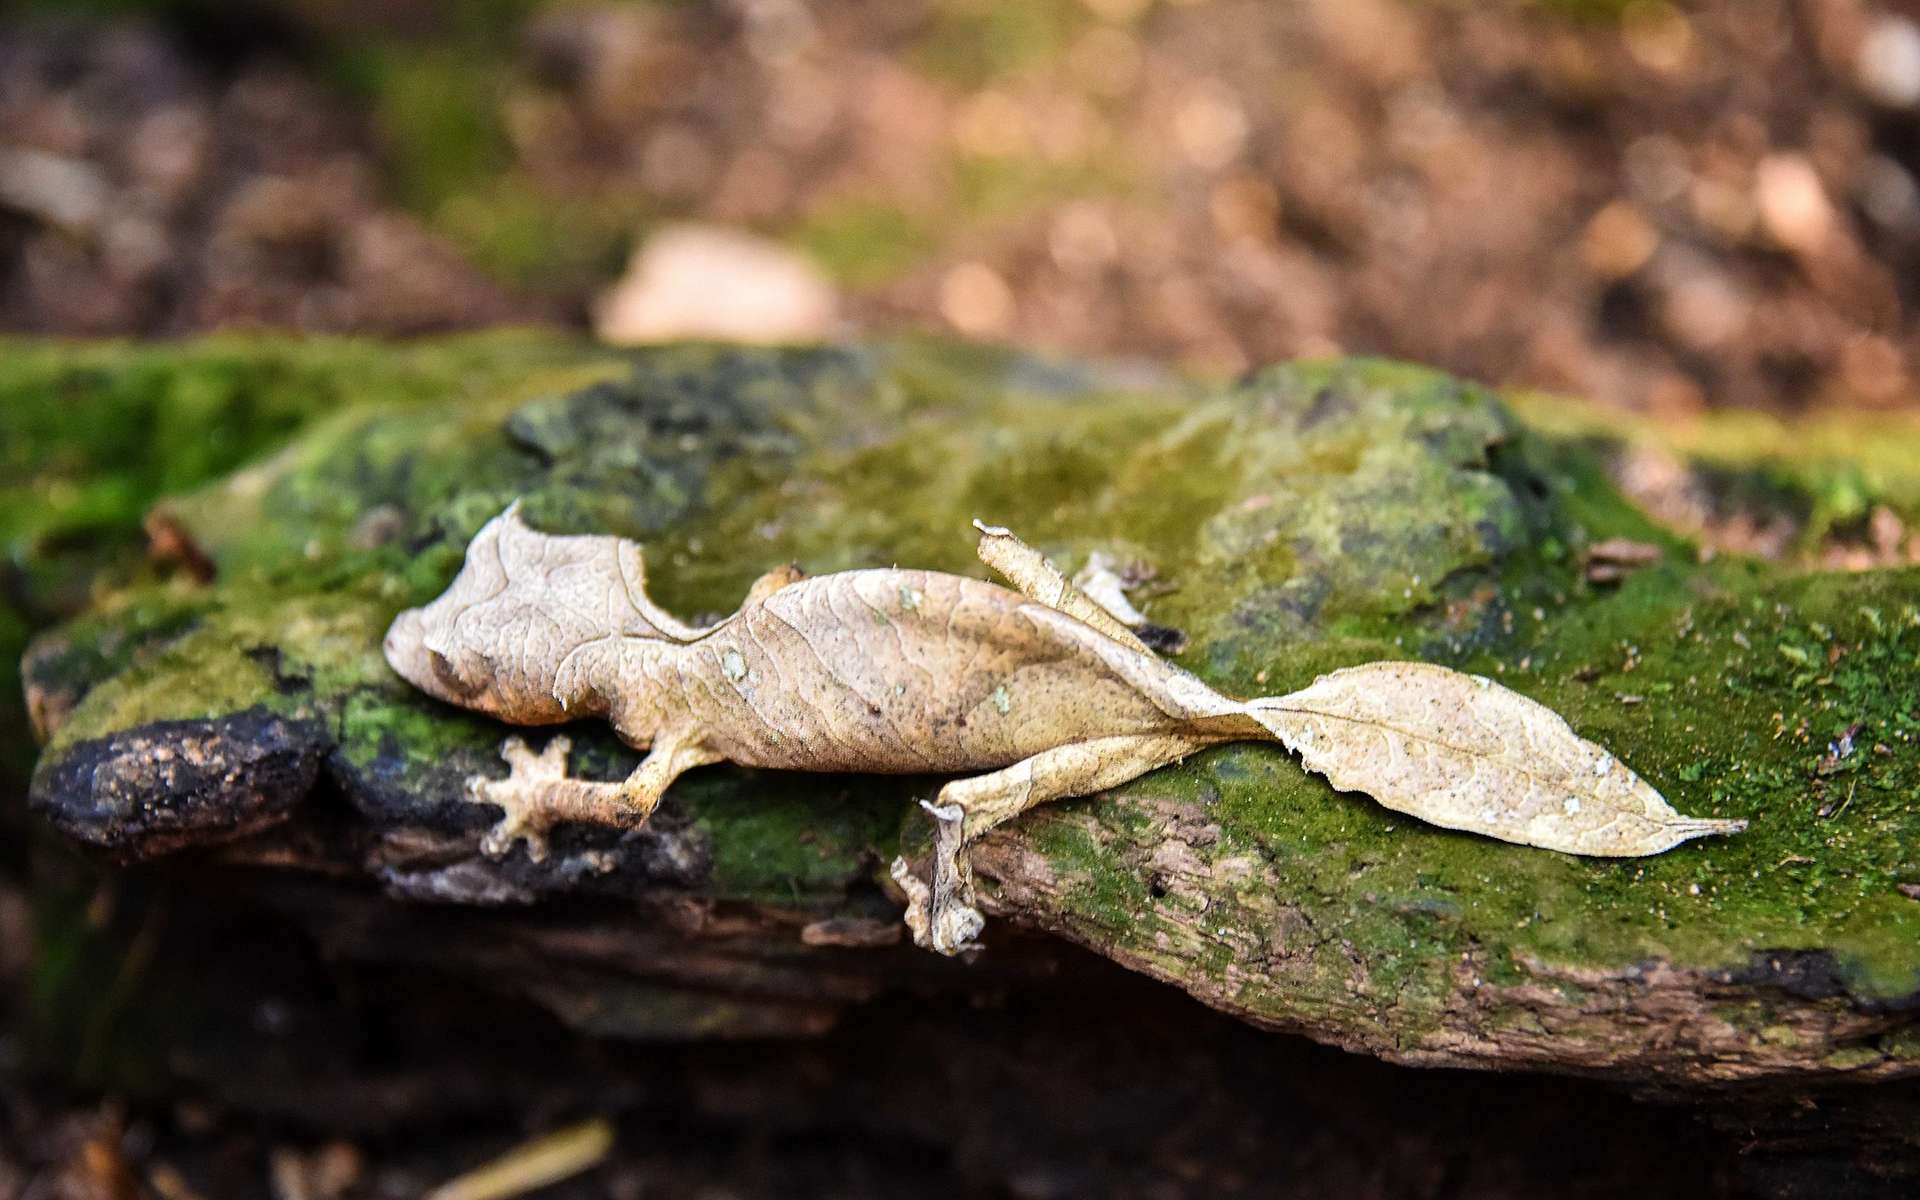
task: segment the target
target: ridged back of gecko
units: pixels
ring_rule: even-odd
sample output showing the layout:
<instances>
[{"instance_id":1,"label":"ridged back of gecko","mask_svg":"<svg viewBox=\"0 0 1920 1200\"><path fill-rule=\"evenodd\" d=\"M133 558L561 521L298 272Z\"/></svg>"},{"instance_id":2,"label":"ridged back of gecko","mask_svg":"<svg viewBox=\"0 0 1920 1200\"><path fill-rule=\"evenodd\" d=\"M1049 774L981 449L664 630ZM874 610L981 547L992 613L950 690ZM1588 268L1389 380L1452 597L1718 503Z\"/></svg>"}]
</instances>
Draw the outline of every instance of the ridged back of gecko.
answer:
<instances>
[{"instance_id":1,"label":"ridged back of gecko","mask_svg":"<svg viewBox=\"0 0 1920 1200\"><path fill-rule=\"evenodd\" d=\"M685 643L701 633L658 609L644 594L644 565L637 544L610 536L545 536L530 529L519 517L517 503L484 526L470 542L462 569L443 594L428 605L399 614L383 645L389 664L408 681L437 698L520 724L553 723L606 712L609 703L602 690L612 683L620 647L633 639Z\"/></svg>"}]
</instances>

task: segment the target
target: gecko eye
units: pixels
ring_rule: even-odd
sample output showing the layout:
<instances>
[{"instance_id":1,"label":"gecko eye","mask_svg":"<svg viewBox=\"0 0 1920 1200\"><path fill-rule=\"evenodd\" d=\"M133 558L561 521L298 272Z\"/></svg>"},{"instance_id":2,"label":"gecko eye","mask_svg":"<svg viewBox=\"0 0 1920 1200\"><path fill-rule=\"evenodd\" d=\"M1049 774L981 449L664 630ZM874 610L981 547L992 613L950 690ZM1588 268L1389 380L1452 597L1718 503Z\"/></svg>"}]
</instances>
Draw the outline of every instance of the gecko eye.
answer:
<instances>
[{"instance_id":1,"label":"gecko eye","mask_svg":"<svg viewBox=\"0 0 1920 1200\"><path fill-rule=\"evenodd\" d=\"M426 652L427 658L436 678L444 688L452 694L462 696L470 695L478 689L461 676L447 657L440 652L429 648Z\"/></svg>"}]
</instances>

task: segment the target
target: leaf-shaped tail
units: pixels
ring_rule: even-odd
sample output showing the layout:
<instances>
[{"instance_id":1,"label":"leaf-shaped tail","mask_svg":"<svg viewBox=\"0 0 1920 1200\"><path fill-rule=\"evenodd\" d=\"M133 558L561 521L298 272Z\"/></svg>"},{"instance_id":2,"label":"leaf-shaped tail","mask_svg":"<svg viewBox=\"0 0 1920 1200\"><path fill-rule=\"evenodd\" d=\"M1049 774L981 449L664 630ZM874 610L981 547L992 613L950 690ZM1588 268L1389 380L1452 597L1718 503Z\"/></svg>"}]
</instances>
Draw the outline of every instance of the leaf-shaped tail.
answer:
<instances>
[{"instance_id":1,"label":"leaf-shaped tail","mask_svg":"<svg viewBox=\"0 0 1920 1200\"><path fill-rule=\"evenodd\" d=\"M1655 789L1599 745L1578 736L1559 714L1488 679L1421 662L1382 662L1336 671L1289 695L1249 702L1245 710L1338 789L1364 792L1385 806L1438 825L1480 833L1506 841L1590 856L1625 857L1657 854L1693 837L1740 832L1747 822L1686 817L1673 809Z\"/></svg>"}]
</instances>

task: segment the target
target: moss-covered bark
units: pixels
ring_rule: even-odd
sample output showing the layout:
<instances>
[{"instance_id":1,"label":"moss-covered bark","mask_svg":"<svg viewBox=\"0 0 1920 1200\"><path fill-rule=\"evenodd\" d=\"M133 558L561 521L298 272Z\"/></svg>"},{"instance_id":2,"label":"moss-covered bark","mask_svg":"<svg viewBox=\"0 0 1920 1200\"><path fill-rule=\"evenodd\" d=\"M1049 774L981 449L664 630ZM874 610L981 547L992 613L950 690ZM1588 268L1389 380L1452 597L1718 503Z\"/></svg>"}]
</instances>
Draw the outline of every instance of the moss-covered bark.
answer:
<instances>
[{"instance_id":1,"label":"moss-covered bark","mask_svg":"<svg viewBox=\"0 0 1920 1200\"><path fill-rule=\"evenodd\" d=\"M584 366L580 353L543 339L494 336L403 348L348 341L314 342L209 339L181 347L0 340L0 643L0 659L11 674L33 631L79 613L98 600L125 601L154 614L153 595L124 589L165 578L170 568L150 563L142 521L157 498L203 485L284 444L301 427L333 411L366 401L395 405L447 400L472 391L548 379L556 385ZM0 775L24 775L33 760L15 680L0 688ZM92 652L111 659L122 645L117 628L106 628Z\"/></svg>"},{"instance_id":2,"label":"moss-covered bark","mask_svg":"<svg viewBox=\"0 0 1920 1200\"><path fill-rule=\"evenodd\" d=\"M1225 388L1153 381L947 346L768 351L683 346L620 359L551 342L396 351L390 379L374 350L357 361L366 402L346 407L220 484L164 501L218 568L213 585L137 580L35 648L27 685L51 725L35 803L69 835L133 856L224 839L229 860L316 866L377 879L393 896L488 905L578 892L701 907L700 937L717 937L714 911L752 912L748 978L853 951L811 949L890 920L876 864L922 835L911 801L928 781L703 770L677 784L651 826L632 834L564 830L548 863L477 856L487 814L460 801L461 779L494 766L499 727L424 699L387 672L378 646L391 615L444 587L474 529L517 496L535 526L643 539L655 595L686 615L728 611L758 572L786 560L816 572L895 562L974 574L969 519L1007 524L1069 566L1099 548L1151 566L1147 613L1191 638L1181 661L1224 691L1284 692L1330 667L1419 656L1502 677L1614 750L1688 813L1751 818L1750 833L1643 861L1587 861L1418 826L1314 779L1271 746L1224 747L1115 791L1036 812L986 841L975 860L1003 917L1056 931L1253 1020L1400 1059L1599 1069L1693 1079L1829 1069L1867 1076L1920 1070L1920 905L1899 889L1918 882L1920 571L1811 576L1724 558L1706 564L1615 494L1593 442L1532 433L1494 396L1436 374L1377 361L1277 367ZM1584 580L1584 548L1615 535L1659 543L1668 556L1615 588ZM724 1013L695 1029L659 996L600 1028L725 1032ZM579 729L577 763L589 775L618 775L635 760L603 730ZM146 768L156 742L203 748L178 786ZM583 1002L547 977L524 985L569 1012ZM732 1031L766 1032L763 1013Z\"/></svg>"}]
</instances>

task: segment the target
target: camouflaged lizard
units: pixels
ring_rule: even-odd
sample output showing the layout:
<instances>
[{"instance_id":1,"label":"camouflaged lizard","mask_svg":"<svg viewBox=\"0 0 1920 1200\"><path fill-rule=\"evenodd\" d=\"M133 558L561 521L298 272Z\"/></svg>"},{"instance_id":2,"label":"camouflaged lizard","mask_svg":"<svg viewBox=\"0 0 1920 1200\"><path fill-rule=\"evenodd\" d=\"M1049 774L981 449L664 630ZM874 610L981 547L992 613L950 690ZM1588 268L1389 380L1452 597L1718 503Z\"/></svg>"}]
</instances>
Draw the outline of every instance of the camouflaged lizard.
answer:
<instances>
[{"instance_id":1,"label":"camouflaged lizard","mask_svg":"<svg viewBox=\"0 0 1920 1200\"><path fill-rule=\"evenodd\" d=\"M1218 742L1277 739L1336 784L1432 822L1527 844L1591 855L1649 855L1703 834L1738 831L1744 822L1681 817L1650 786L1543 706L1486 680L1422 663L1377 663L1335 672L1286 697L1232 700L1146 647L1131 628L1006 530L980 524L979 556L1014 586L923 570L886 568L808 577L788 566L760 577L735 614L707 627L682 624L647 598L641 548L614 536L552 536L529 529L514 505L475 535L458 578L431 604L399 614L385 640L385 655L397 673L436 698L526 726L602 717L646 757L625 781L596 783L566 775L567 739L555 736L538 755L517 737L502 746L510 776L469 780L469 799L504 810L482 847L497 857L522 840L535 860L545 856L545 832L563 820L637 827L683 771L722 761L756 767L813 771L961 775L924 804L937 826L930 887L897 858L891 871L910 901L906 918L917 943L950 955L973 945L982 927L964 846L1035 804L1103 791Z\"/></svg>"}]
</instances>

